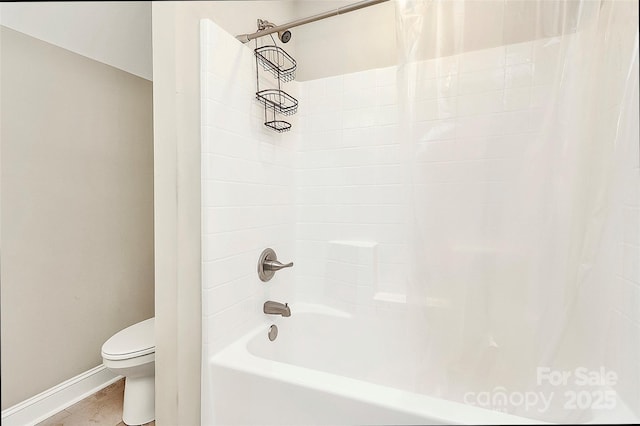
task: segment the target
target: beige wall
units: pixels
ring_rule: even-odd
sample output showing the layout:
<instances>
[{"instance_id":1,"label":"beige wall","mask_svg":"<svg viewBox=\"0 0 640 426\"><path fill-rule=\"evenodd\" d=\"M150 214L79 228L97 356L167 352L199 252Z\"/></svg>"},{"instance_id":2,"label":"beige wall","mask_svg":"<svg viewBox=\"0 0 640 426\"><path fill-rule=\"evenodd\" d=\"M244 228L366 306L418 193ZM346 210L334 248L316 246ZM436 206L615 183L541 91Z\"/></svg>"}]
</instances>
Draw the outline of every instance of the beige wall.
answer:
<instances>
[{"instance_id":1,"label":"beige wall","mask_svg":"<svg viewBox=\"0 0 640 426\"><path fill-rule=\"evenodd\" d=\"M2 144L1 233L1 327L2 409L6 408L100 364L102 343L120 329L154 315L152 89L152 82L3 27L1 33L1 140Z\"/></svg>"},{"instance_id":2,"label":"beige wall","mask_svg":"<svg viewBox=\"0 0 640 426\"><path fill-rule=\"evenodd\" d=\"M431 21L418 25L429 33L421 36L421 43L413 59L426 59L521 42L572 31L579 2L575 0L444 0L437 2L423 2L430 12L426 14ZM297 60L297 80L304 81L342 74L395 65L398 60L396 18L396 2L390 1L349 13L293 28L291 41L283 47ZM271 1L238 1L196 2L186 7L200 11L198 16L210 18L225 30L234 35L256 31L256 18L266 19L277 24L282 24L352 4L355 0L275 0Z\"/></svg>"},{"instance_id":3,"label":"beige wall","mask_svg":"<svg viewBox=\"0 0 640 426\"><path fill-rule=\"evenodd\" d=\"M427 8L429 22L417 24L426 34L420 34L421 43L411 59L420 60L511 44L571 31L579 3L574 0L444 0L436 2L425 2L421 5ZM297 80L303 81L394 65L398 62L396 35L396 2L390 1L349 13L293 28L291 44L295 45L295 58L298 64ZM352 4L356 0L304 0L292 2L293 15L298 19ZM413 37L408 25L401 30ZM548 20L549 16L561 16L559 20Z\"/></svg>"}]
</instances>

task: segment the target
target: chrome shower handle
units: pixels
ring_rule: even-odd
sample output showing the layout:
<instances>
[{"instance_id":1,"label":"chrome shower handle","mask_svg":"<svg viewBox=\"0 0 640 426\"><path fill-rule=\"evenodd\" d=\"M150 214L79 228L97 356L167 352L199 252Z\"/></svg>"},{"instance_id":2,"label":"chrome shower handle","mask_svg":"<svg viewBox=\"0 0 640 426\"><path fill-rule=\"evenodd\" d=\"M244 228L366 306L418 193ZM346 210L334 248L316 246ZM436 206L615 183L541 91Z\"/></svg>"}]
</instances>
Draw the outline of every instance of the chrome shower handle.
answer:
<instances>
[{"instance_id":1,"label":"chrome shower handle","mask_svg":"<svg viewBox=\"0 0 640 426\"><path fill-rule=\"evenodd\" d=\"M284 268L289 268L293 266L293 261L287 264L283 264L277 260L277 256L273 249L267 247L261 254L258 261L258 274L261 281L266 282L270 280L274 276L275 272L280 270Z\"/></svg>"},{"instance_id":2,"label":"chrome shower handle","mask_svg":"<svg viewBox=\"0 0 640 426\"><path fill-rule=\"evenodd\" d=\"M263 263L263 269L267 271L278 271L284 268L294 267L293 266L293 262L287 263L288 264L283 264L280 262L276 260L265 260Z\"/></svg>"}]
</instances>

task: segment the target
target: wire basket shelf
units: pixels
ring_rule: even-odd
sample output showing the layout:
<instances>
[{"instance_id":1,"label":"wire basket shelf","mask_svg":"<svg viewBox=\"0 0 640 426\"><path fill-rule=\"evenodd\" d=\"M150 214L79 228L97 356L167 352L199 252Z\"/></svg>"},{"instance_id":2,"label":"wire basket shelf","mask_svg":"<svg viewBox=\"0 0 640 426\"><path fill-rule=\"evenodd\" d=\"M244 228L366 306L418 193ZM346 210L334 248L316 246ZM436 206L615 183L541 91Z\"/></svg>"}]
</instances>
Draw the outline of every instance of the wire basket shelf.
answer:
<instances>
[{"instance_id":1,"label":"wire basket shelf","mask_svg":"<svg viewBox=\"0 0 640 426\"><path fill-rule=\"evenodd\" d=\"M287 82L294 79L297 65L295 60L283 49L276 45L272 35L273 45L256 46L254 50L256 65L256 100L262 104L264 108L264 119L263 124L267 127L279 133L290 131L292 126L289 122L277 118L276 114L287 116L293 115L297 112L298 104L298 100L281 89L282 82ZM271 73L275 78L277 82L277 88L272 88L260 90L260 83L259 70L260 66L266 72Z\"/></svg>"},{"instance_id":2,"label":"wire basket shelf","mask_svg":"<svg viewBox=\"0 0 640 426\"><path fill-rule=\"evenodd\" d=\"M291 130L291 125L289 122L281 120L271 120L273 121L268 121L264 122L264 125L280 133L286 132Z\"/></svg>"},{"instance_id":3,"label":"wire basket shelf","mask_svg":"<svg viewBox=\"0 0 640 426\"><path fill-rule=\"evenodd\" d=\"M266 45L254 49L255 56L257 61L265 71L272 73L275 78L284 82L288 82L294 79L297 66L296 61L283 49L274 45Z\"/></svg>"},{"instance_id":4,"label":"wire basket shelf","mask_svg":"<svg viewBox=\"0 0 640 426\"><path fill-rule=\"evenodd\" d=\"M298 102L296 99L287 93L279 89L267 89L256 92L256 99L260 102L267 108L271 108L273 111L286 116L292 115L297 112Z\"/></svg>"}]
</instances>

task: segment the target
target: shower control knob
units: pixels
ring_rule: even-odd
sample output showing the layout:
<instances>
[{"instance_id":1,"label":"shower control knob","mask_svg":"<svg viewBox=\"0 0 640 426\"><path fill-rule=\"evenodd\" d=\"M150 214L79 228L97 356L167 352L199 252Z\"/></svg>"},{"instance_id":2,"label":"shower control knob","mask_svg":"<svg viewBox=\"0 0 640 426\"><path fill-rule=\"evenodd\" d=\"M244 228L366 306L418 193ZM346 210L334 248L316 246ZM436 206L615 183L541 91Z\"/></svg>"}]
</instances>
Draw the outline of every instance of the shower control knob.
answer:
<instances>
[{"instance_id":1,"label":"shower control knob","mask_svg":"<svg viewBox=\"0 0 640 426\"><path fill-rule=\"evenodd\" d=\"M293 262L285 264L282 263L277 260L277 256L274 250L270 248L266 248L261 254L259 258L258 265L258 274L261 281L266 282L270 280L274 276L275 272L285 268L293 267Z\"/></svg>"},{"instance_id":2,"label":"shower control knob","mask_svg":"<svg viewBox=\"0 0 640 426\"><path fill-rule=\"evenodd\" d=\"M293 262L291 262L287 264L283 264L280 262L276 260L265 260L263 264L263 266L264 270L269 271L278 271L281 269L291 267L293 266Z\"/></svg>"}]
</instances>

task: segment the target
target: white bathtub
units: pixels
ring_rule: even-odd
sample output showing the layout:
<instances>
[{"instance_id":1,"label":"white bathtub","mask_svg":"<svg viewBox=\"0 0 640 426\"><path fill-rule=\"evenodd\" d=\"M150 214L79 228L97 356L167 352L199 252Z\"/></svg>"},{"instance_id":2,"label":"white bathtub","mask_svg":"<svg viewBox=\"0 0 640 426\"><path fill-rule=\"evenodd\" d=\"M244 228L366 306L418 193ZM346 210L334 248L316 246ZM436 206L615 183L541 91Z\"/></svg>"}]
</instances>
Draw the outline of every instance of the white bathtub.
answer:
<instances>
[{"instance_id":1,"label":"white bathtub","mask_svg":"<svg viewBox=\"0 0 640 426\"><path fill-rule=\"evenodd\" d=\"M273 343L267 339L268 326L262 325L241 338L211 358L210 381L212 399L207 418L220 425L275 425L403 424L454 424L458 423L485 424L520 424L537 423L532 420L431 397L401 389L408 372L402 371L408 364L396 360L387 363L385 357L402 353L405 340L396 334L389 336L393 349L384 346L385 339L366 339L366 333L392 333L394 325L387 322L368 326L345 313L320 305L297 304L291 305L292 317L279 319L279 336Z\"/></svg>"}]
</instances>

